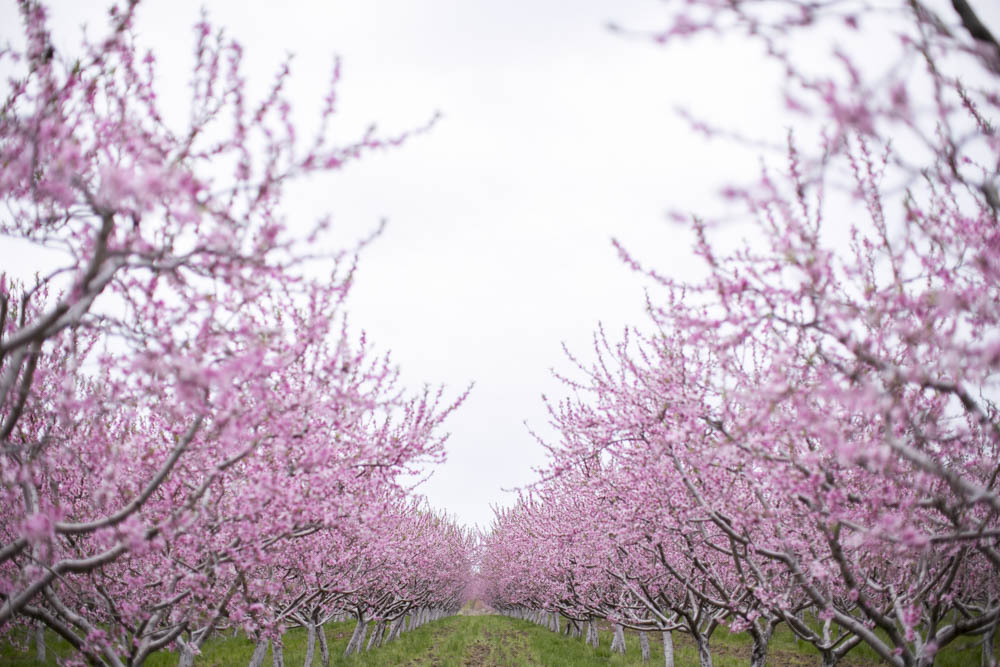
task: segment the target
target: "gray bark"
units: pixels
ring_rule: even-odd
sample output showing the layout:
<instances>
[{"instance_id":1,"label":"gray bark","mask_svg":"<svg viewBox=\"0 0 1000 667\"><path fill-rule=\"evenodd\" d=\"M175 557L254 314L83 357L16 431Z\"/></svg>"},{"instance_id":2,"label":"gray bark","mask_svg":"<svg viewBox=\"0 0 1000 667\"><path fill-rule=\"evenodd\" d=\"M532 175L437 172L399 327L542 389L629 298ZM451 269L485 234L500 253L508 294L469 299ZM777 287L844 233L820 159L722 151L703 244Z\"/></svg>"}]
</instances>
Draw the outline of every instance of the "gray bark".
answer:
<instances>
[{"instance_id":1,"label":"gray bark","mask_svg":"<svg viewBox=\"0 0 1000 667\"><path fill-rule=\"evenodd\" d=\"M46 659L45 629L44 625L41 621L37 621L34 626L34 639L36 647L36 657L37 661L45 663Z\"/></svg>"},{"instance_id":2,"label":"gray bark","mask_svg":"<svg viewBox=\"0 0 1000 667\"><path fill-rule=\"evenodd\" d=\"M639 638L642 660L644 664L650 661L650 647L648 635L644 630L639 633Z\"/></svg>"},{"instance_id":3,"label":"gray bark","mask_svg":"<svg viewBox=\"0 0 1000 667\"><path fill-rule=\"evenodd\" d=\"M272 641L272 663L273 667L284 667L283 646L281 636Z\"/></svg>"},{"instance_id":4,"label":"gray bark","mask_svg":"<svg viewBox=\"0 0 1000 667\"><path fill-rule=\"evenodd\" d=\"M773 631L773 624L769 623L765 623L765 627L760 631L752 633L753 643L751 651L751 667L765 667L769 641Z\"/></svg>"},{"instance_id":5,"label":"gray bark","mask_svg":"<svg viewBox=\"0 0 1000 667\"><path fill-rule=\"evenodd\" d=\"M667 630L662 632L662 637L664 649L664 667L674 667L674 653L672 637L672 631Z\"/></svg>"},{"instance_id":6,"label":"gray bark","mask_svg":"<svg viewBox=\"0 0 1000 667\"><path fill-rule=\"evenodd\" d=\"M994 655L994 640L998 626L994 625L987 631L984 637L981 652L981 667L997 667L998 663Z\"/></svg>"},{"instance_id":7,"label":"gray bark","mask_svg":"<svg viewBox=\"0 0 1000 667\"><path fill-rule=\"evenodd\" d=\"M611 651L616 653L625 654L625 644L623 628L621 624L615 624L613 638L611 646Z\"/></svg>"},{"instance_id":8,"label":"gray bark","mask_svg":"<svg viewBox=\"0 0 1000 667\"><path fill-rule=\"evenodd\" d=\"M344 656L345 658L355 652L360 652L360 648L363 644L364 636L367 631L367 622L362 618L358 618L354 631L345 649Z\"/></svg>"},{"instance_id":9,"label":"gray bark","mask_svg":"<svg viewBox=\"0 0 1000 667\"><path fill-rule=\"evenodd\" d=\"M595 626L593 619L589 619L587 622L587 643L595 649L599 647L599 635Z\"/></svg>"},{"instance_id":10,"label":"gray bark","mask_svg":"<svg viewBox=\"0 0 1000 667\"><path fill-rule=\"evenodd\" d=\"M325 630L323 625L318 625L317 627L322 667L330 667L330 655L329 648L325 634Z\"/></svg>"},{"instance_id":11,"label":"gray bark","mask_svg":"<svg viewBox=\"0 0 1000 667\"><path fill-rule=\"evenodd\" d=\"M369 639L365 650L369 651L373 648L378 648L381 644L380 639L384 631L384 621L381 619L373 623L372 633Z\"/></svg>"},{"instance_id":12,"label":"gray bark","mask_svg":"<svg viewBox=\"0 0 1000 667\"><path fill-rule=\"evenodd\" d=\"M303 665L306 667L312 667L315 653L316 639L316 624L310 620L307 626L307 637L306 652Z\"/></svg>"},{"instance_id":13,"label":"gray bark","mask_svg":"<svg viewBox=\"0 0 1000 667\"><path fill-rule=\"evenodd\" d=\"M186 642L180 645L180 652L177 667L193 667L194 661L194 649Z\"/></svg>"},{"instance_id":14,"label":"gray bark","mask_svg":"<svg viewBox=\"0 0 1000 667\"><path fill-rule=\"evenodd\" d=\"M360 653L364 646L369 624L368 621L359 620L357 628L358 635L355 638L355 644L353 648L355 653Z\"/></svg>"},{"instance_id":15,"label":"gray bark","mask_svg":"<svg viewBox=\"0 0 1000 667\"><path fill-rule=\"evenodd\" d=\"M249 667L262 667L268 648L268 639L264 638L259 640L255 646L255 648L249 663Z\"/></svg>"},{"instance_id":16,"label":"gray bark","mask_svg":"<svg viewBox=\"0 0 1000 667\"><path fill-rule=\"evenodd\" d=\"M390 642L398 638L402 628L405 621L405 617L401 617L392 622L390 628L389 633L385 641Z\"/></svg>"},{"instance_id":17,"label":"gray bark","mask_svg":"<svg viewBox=\"0 0 1000 667\"><path fill-rule=\"evenodd\" d=\"M694 636L697 645L699 660L699 667L713 667L712 659L707 638L700 636Z\"/></svg>"}]
</instances>

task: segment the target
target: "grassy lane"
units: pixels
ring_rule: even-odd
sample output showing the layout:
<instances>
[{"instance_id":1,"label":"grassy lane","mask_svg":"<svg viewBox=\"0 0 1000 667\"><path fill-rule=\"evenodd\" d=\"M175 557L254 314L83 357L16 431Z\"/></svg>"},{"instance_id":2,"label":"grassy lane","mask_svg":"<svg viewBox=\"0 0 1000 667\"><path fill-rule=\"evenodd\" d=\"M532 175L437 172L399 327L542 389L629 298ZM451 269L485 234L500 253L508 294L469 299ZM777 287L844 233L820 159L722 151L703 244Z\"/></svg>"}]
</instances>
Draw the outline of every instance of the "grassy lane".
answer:
<instances>
[{"instance_id":1,"label":"grassy lane","mask_svg":"<svg viewBox=\"0 0 1000 667\"><path fill-rule=\"evenodd\" d=\"M600 649L591 649L580 639L568 639L529 622L491 615L449 617L404 634L398 640L372 652L344 660L341 656L353 629L353 622L328 624L326 630L334 666L380 666L432 667L511 666L576 667L641 665L637 634L627 634L628 650L624 657L610 653L610 628L602 628ZM200 667L240 667L248 664L254 646L244 637L218 637L208 641L196 663ZM743 635L729 635L721 627L712 639L713 660L716 667L734 667L748 665L749 639ZM776 632L767 664L778 666L818 666L818 658L804 645L796 646L793 638L785 631ZM56 656L69 654L66 645L53 637L48 643L49 661L40 664L20 649L8 644L0 645L0 664L16 667L56 666ZM305 652L305 632L296 628L285 635L285 663L290 667L302 665ZM961 652L951 648L942 654L936 664L945 667L979 664L978 647ZM674 633L676 667L698 664L693 643L680 633ZM879 664L869 649L863 647L853 651L842 664L846 666L867 666ZM176 664L176 655L161 653L146 663L154 667L168 667ZM663 665L662 647L657 637L651 635L652 665ZM272 665L269 655L264 665ZM315 665L319 665L318 650Z\"/></svg>"}]
</instances>

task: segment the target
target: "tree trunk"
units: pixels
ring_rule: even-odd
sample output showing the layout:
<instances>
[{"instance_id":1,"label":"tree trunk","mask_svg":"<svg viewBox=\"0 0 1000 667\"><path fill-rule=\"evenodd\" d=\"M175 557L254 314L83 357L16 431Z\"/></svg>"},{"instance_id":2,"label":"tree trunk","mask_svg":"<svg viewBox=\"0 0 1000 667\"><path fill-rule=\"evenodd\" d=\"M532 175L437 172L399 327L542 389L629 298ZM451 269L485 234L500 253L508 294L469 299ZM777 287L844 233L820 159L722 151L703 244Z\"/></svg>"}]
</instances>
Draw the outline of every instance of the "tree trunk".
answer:
<instances>
[{"instance_id":1,"label":"tree trunk","mask_svg":"<svg viewBox=\"0 0 1000 667\"><path fill-rule=\"evenodd\" d=\"M304 660L304 667L312 667L315 653L316 639L316 625L311 619L307 625L307 637L306 652Z\"/></svg>"},{"instance_id":2,"label":"tree trunk","mask_svg":"<svg viewBox=\"0 0 1000 667\"><path fill-rule=\"evenodd\" d=\"M753 643L751 650L751 667L766 667L766 660L769 642L773 631L773 624L766 622L763 629L751 632Z\"/></svg>"},{"instance_id":3,"label":"tree trunk","mask_svg":"<svg viewBox=\"0 0 1000 667\"><path fill-rule=\"evenodd\" d=\"M354 648L354 653L360 653L364 647L369 625L369 621L359 621L358 630L358 634Z\"/></svg>"},{"instance_id":4,"label":"tree trunk","mask_svg":"<svg viewBox=\"0 0 1000 667\"><path fill-rule=\"evenodd\" d=\"M284 667L283 647L282 638L277 636L272 642L272 663L273 667Z\"/></svg>"},{"instance_id":5,"label":"tree trunk","mask_svg":"<svg viewBox=\"0 0 1000 667\"><path fill-rule=\"evenodd\" d=\"M40 621L36 621L34 625L34 637L36 648L36 657L37 661L44 663L46 659L45 628L44 624Z\"/></svg>"},{"instance_id":6,"label":"tree trunk","mask_svg":"<svg viewBox=\"0 0 1000 667\"><path fill-rule=\"evenodd\" d=\"M643 663L648 663L650 660L650 647L648 635L644 630L639 633L639 639L642 659Z\"/></svg>"},{"instance_id":7,"label":"tree trunk","mask_svg":"<svg viewBox=\"0 0 1000 667\"><path fill-rule=\"evenodd\" d=\"M268 639L264 638L257 641L255 648L249 663L249 667L262 667L268 648Z\"/></svg>"},{"instance_id":8,"label":"tree trunk","mask_svg":"<svg viewBox=\"0 0 1000 667\"><path fill-rule=\"evenodd\" d=\"M613 638L611 646L611 651L616 653L625 654L625 642L623 628L620 624L615 624Z\"/></svg>"},{"instance_id":9,"label":"tree trunk","mask_svg":"<svg viewBox=\"0 0 1000 667\"><path fill-rule=\"evenodd\" d=\"M712 659L707 638L699 635L694 637L697 645L699 660L699 667L712 667Z\"/></svg>"},{"instance_id":10,"label":"tree trunk","mask_svg":"<svg viewBox=\"0 0 1000 667\"><path fill-rule=\"evenodd\" d=\"M360 646L363 645L364 635L367 630L367 622L362 618L358 618L354 631L345 649L344 656L345 658L355 652L360 652Z\"/></svg>"},{"instance_id":11,"label":"tree trunk","mask_svg":"<svg viewBox=\"0 0 1000 667\"><path fill-rule=\"evenodd\" d=\"M329 648L325 634L324 626L320 623L317 627L322 667L330 667L330 655Z\"/></svg>"},{"instance_id":12,"label":"tree trunk","mask_svg":"<svg viewBox=\"0 0 1000 667\"><path fill-rule=\"evenodd\" d=\"M180 645L179 659L178 660L177 667L193 667L195 654L192 646L186 642L182 643L178 642Z\"/></svg>"},{"instance_id":13,"label":"tree trunk","mask_svg":"<svg viewBox=\"0 0 1000 667\"><path fill-rule=\"evenodd\" d=\"M386 643L392 641L398 638L400 634L404 624L405 620L405 616L396 619L390 627L389 635L386 639Z\"/></svg>"},{"instance_id":14,"label":"tree trunk","mask_svg":"<svg viewBox=\"0 0 1000 667\"><path fill-rule=\"evenodd\" d=\"M381 644L381 638L384 632L384 620L380 619L374 623L374 625L371 636L366 647L366 651L369 651L373 648L378 648Z\"/></svg>"},{"instance_id":15,"label":"tree trunk","mask_svg":"<svg viewBox=\"0 0 1000 667\"><path fill-rule=\"evenodd\" d=\"M662 636L664 651L664 667L674 667L674 652L672 638L672 631L667 630L662 632Z\"/></svg>"},{"instance_id":16,"label":"tree trunk","mask_svg":"<svg viewBox=\"0 0 1000 667\"><path fill-rule=\"evenodd\" d=\"M595 626L593 619L589 619L587 622L587 638L586 640L589 645L595 649L599 647L599 635Z\"/></svg>"},{"instance_id":17,"label":"tree trunk","mask_svg":"<svg viewBox=\"0 0 1000 667\"><path fill-rule=\"evenodd\" d=\"M985 634L981 650L981 667L997 667L998 664L994 655L994 640L997 629L997 625L993 625Z\"/></svg>"}]
</instances>

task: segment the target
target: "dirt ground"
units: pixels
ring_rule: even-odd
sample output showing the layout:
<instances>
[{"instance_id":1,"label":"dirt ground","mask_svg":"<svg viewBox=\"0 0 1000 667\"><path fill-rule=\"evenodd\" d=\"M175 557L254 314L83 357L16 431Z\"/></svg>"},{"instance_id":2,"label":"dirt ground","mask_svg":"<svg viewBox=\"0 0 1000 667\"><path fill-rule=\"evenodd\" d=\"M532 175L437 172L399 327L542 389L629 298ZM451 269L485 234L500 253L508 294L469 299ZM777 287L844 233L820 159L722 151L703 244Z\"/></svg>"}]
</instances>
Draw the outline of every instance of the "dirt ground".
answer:
<instances>
[{"instance_id":1,"label":"dirt ground","mask_svg":"<svg viewBox=\"0 0 1000 667\"><path fill-rule=\"evenodd\" d=\"M469 616L488 615L496 614L497 612L480 600L477 599L467 604L460 610L459 615Z\"/></svg>"}]
</instances>

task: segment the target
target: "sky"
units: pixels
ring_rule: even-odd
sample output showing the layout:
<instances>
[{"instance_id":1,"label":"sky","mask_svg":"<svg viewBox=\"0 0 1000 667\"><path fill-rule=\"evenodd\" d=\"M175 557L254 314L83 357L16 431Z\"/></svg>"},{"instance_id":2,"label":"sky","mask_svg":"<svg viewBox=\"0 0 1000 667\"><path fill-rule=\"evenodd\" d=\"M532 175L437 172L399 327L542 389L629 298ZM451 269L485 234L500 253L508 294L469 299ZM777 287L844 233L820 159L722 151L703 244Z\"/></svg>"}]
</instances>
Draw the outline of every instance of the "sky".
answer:
<instances>
[{"instance_id":1,"label":"sky","mask_svg":"<svg viewBox=\"0 0 1000 667\"><path fill-rule=\"evenodd\" d=\"M621 262L610 241L616 237L643 263L679 278L697 274L687 230L668 219L668 210L711 211L723 182L753 178L759 165L754 152L698 137L674 111L681 104L704 118L768 140L780 141L785 132L774 67L766 64L759 48L734 39L665 47L606 28L609 22L639 31L663 28L669 14L657 0L346 0L271 2L152 0L139 6L138 41L157 53L166 115L185 116L186 80L193 62L193 26L204 4L210 21L243 44L251 91L262 92L288 53L293 53L291 98L302 129L318 114L335 54L343 64L332 140L351 143L373 122L387 136L420 126L440 112L434 128L389 151L376 153L287 193L289 225L306 227L321 214L331 213L337 240L346 247L386 220L386 232L364 254L348 306L353 327L394 357L408 386L445 384L455 397L472 381L476 387L449 423L448 459L420 489L432 504L467 524L489 527L493 506L512 503L511 489L530 483L546 455L529 430L554 441L541 395L556 399L568 393L551 372L573 373L561 346L588 360L593 332L601 323L613 337L627 325L643 323L646 281ZM56 42L72 52L84 23L94 35L104 28L104 2L66 0L51 4ZM0 39L14 39L19 21L13 1L1 0ZM1000 10L979 0L992 26L1000 26Z\"/></svg>"}]
</instances>

